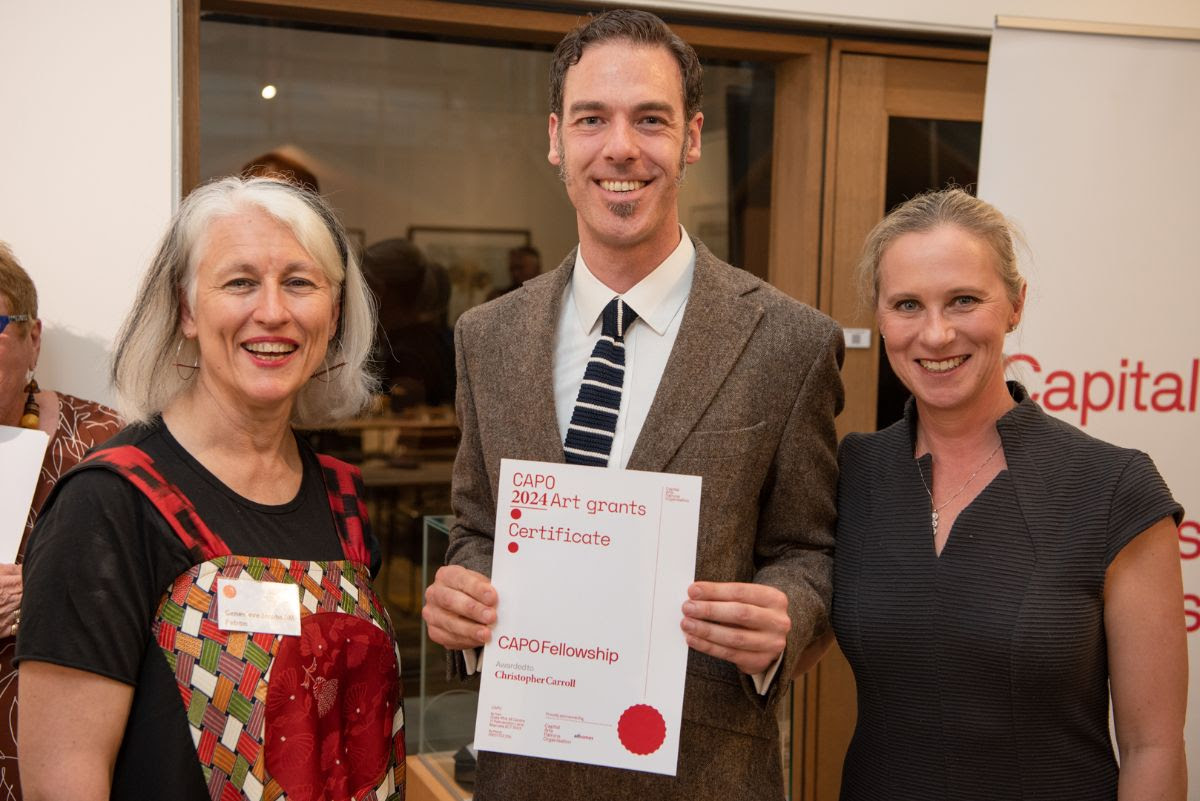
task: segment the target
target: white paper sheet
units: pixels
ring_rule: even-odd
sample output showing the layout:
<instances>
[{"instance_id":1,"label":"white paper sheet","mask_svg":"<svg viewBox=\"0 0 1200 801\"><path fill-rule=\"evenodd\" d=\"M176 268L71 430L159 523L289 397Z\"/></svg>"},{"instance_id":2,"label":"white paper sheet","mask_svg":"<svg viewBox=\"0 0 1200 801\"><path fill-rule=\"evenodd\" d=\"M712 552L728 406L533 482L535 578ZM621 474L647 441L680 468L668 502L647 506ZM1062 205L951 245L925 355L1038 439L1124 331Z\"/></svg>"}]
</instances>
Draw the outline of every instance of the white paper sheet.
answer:
<instances>
[{"instance_id":1,"label":"white paper sheet","mask_svg":"<svg viewBox=\"0 0 1200 801\"><path fill-rule=\"evenodd\" d=\"M476 726L476 748L675 775L688 647L680 627L687 587L694 579L701 487L700 477L594 468L505 459L501 465L492 580L500 597L498 620L480 662L482 677Z\"/></svg>"},{"instance_id":2,"label":"white paper sheet","mask_svg":"<svg viewBox=\"0 0 1200 801\"><path fill-rule=\"evenodd\" d=\"M35 490L38 477L49 440L48 434L40 431L0 425L0 562L11 563L15 561Z\"/></svg>"}]
</instances>

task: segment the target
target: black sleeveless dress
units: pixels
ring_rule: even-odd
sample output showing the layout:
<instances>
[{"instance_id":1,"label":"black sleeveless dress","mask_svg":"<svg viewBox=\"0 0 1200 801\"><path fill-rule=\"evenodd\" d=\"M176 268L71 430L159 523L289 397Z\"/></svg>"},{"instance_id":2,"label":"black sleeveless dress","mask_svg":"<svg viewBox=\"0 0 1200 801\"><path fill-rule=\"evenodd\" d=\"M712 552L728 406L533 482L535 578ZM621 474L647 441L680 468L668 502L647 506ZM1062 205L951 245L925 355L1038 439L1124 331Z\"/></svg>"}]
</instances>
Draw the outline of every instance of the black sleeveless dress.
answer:
<instances>
[{"instance_id":1,"label":"black sleeveless dress","mask_svg":"<svg viewBox=\"0 0 1200 801\"><path fill-rule=\"evenodd\" d=\"M847 436L840 450L839 512L832 619L838 640L854 671L858 692L858 723L845 762L841 798L847 801L918 799L1030 799L1094 801L1116 798L1117 768L1108 728L1109 695L1102 597L1106 569L1125 544L1162 517L1183 515L1148 456L1101 442L1047 415L1012 384L1018 405L997 423L1008 464L958 517L940 557L934 553L929 502L919 470L930 476L930 458L912 459L916 416L911 400L905 419L879 433Z\"/></svg>"}]
</instances>

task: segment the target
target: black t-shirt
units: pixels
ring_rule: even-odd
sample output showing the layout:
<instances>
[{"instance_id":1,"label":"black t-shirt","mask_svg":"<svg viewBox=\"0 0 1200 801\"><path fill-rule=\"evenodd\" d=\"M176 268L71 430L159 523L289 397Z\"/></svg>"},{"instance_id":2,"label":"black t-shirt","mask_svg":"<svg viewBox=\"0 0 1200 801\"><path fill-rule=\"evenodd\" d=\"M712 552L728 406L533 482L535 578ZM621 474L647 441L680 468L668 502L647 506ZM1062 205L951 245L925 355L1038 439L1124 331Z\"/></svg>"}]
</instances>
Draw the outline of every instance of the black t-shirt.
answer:
<instances>
[{"instance_id":1,"label":"black t-shirt","mask_svg":"<svg viewBox=\"0 0 1200 801\"><path fill-rule=\"evenodd\" d=\"M67 475L56 488L31 535L23 573L22 625L16 653L17 661L42 661L99 674L135 686L132 708L115 768L112 799L208 799L177 685L160 650L150 640L150 627L160 600L175 579L194 565L195 559L143 493L111 470L95 467ZM233 492L182 448L159 419L153 425L128 427L105 446L134 445L149 455L160 473L190 499L202 520L236 555L303 560L339 560L345 558L331 512L319 462L313 452L300 440L303 474L300 490L291 502L275 506L257 504ZM378 570L379 556L375 541L367 534L372 574Z\"/></svg>"}]
</instances>

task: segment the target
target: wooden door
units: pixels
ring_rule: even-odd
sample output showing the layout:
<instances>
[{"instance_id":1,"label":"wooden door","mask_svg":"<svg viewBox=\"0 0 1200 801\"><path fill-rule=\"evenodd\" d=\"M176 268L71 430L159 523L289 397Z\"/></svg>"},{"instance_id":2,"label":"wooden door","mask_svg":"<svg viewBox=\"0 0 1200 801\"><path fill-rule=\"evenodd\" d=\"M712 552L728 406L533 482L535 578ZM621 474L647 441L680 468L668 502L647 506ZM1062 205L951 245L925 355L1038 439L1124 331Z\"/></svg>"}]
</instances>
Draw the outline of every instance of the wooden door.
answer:
<instances>
[{"instance_id":1,"label":"wooden door","mask_svg":"<svg viewBox=\"0 0 1200 801\"><path fill-rule=\"evenodd\" d=\"M961 184L973 182L978 163L978 128L982 120L986 52L897 45L834 42L830 58L820 295L820 307L845 327L869 330L869 347L848 349L842 374L846 387L846 407L838 421L839 433L876 430L880 354L872 310L859 299L854 272L863 241L891 202L929 188L939 188L950 178ZM843 757L853 730L856 712L854 679L837 645L796 687L796 704L804 722L803 774L792 798L820 801L838 798ZM897 151L901 134L913 126L930 128L929 147Z\"/></svg>"}]
</instances>

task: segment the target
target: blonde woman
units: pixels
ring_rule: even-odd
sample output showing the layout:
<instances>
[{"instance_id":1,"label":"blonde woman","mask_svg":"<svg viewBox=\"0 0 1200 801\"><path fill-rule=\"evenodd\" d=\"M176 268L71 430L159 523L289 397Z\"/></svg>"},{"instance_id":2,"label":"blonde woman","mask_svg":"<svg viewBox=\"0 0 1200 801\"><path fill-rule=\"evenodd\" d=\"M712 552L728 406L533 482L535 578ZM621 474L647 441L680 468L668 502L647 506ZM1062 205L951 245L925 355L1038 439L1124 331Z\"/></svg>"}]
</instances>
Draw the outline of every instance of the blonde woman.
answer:
<instances>
[{"instance_id":1,"label":"blonde woman","mask_svg":"<svg viewBox=\"0 0 1200 801\"><path fill-rule=\"evenodd\" d=\"M842 799L966 799L1084 801L1151 799L1184 801L1186 781L1183 741L1187 664L1176 526L1183 514L1146 454L1109 445L1043 413L1020 385L1004 381L1004 337L1020 324L1028 289L1016 266L1011 225L998 210L958 189L920 195L896 208L869 236L861 263L889 362L913 396L901 421L878 433L848 435L840 449L839 511L832 619L837 638L855 673L860 714L843 773ZM1110 697L1120 758L1120 770L1109 735Z\"/></svg>"}]
</instances>

